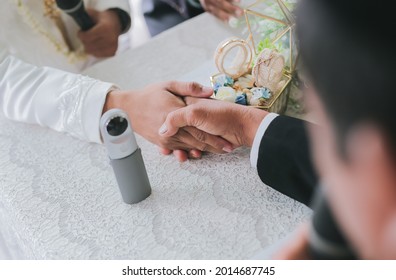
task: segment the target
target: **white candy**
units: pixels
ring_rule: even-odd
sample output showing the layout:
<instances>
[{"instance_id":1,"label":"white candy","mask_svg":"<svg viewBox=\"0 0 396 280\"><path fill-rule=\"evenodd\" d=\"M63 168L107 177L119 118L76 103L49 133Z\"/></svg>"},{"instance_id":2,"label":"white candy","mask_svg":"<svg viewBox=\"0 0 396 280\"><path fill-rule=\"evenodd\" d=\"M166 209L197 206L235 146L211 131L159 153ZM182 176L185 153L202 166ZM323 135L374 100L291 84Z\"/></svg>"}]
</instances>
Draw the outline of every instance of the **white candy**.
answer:
<instances>
[{"instance_id":1,"label":"white candy","mask_svg":"<svg viewBox=\"0 0 396 280\"><path fill-rule=\"evenodd\" d=\"M265 88L252 88L251 91L253 95L250 100L250 105L255 106L264 106L267 100L271 97L271 93L269 89Z\"/></svg>"},{"instance_id":2,"label":"white candy","mask_svg":"<svg viewBox=\"0 0 396 280\"><path fill-rule=\"evenodd\" d=\"M251 88L254 87L254 78L253 76L249 74L245 74L245 75L239 78L238 79L235 83L235 86L238 86L243 89L247 88Z\"/></svg>"},{"instance_id":3,"label":"white candy","mask_svg":"<svg viewBox=\"0 0 396 280\"><path fill-rule=\"evenodd\" d=\"M253 106L264 106L265 104L265 99L260 97L255 96L251 96L253 97L250 100L250 105Z\"/></svg>"},{"instance_id":4,"label":"white candy","mask_svg":"<svg viewBox=\"0 0 396 280\"><path fill-rule=\"evenodd\" d=\"M234 103L237 95L235 90L233 88L229 87L219 87L216 94L216 99Z\"/></svg>"}]
</instances>

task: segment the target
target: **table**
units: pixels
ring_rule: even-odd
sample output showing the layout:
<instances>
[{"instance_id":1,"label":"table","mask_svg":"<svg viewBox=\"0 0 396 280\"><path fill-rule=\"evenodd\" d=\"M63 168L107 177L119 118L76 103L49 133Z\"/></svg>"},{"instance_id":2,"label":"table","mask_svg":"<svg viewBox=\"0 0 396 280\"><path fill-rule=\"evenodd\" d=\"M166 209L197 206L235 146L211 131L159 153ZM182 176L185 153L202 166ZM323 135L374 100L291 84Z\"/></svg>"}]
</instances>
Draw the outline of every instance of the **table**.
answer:
<instances>
[{"instance_id":1,"label":"table","mask_svg":"<svg viewBox=\"0 0 396 280\"><path fill-rule=\"evenodd\" d=\"M255 170L249 166L249 149L241 148L228 155L208 155L201 159L179 164L172 156L160 156L155 146L138 136L138 142L142 150L153 192L149 198L137 205L128 205L123 203L103 146L84 142L45 128L9 121L0 114L0 249L4 258L31 259L249 259L288 234L311 215L311 211L301 204L275 191L261 182ZM177 78L201 69L206 69L202 65L208 64L218 43L235 32L206 13L161 34L143 46L98 64L86 71L88 75L116 83L124 88L140 88L152 82Z\"/></svg>"}]
</instances>

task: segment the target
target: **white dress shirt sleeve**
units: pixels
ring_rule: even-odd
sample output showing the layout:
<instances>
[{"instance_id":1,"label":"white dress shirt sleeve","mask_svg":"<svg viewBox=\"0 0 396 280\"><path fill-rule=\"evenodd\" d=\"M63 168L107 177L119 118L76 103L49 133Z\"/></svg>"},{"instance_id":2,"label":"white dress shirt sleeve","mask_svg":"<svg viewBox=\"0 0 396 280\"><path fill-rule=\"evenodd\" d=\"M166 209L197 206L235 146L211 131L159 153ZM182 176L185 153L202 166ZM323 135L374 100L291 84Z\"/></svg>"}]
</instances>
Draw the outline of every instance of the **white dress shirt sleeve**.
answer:
<instances>
[{"instance_id":1,"label":"white dress shirt sleeve","mask_svg":"<svg viewBox=\"0 0 396 280\"><path fill-rule=\"evenodd\" d=\"M60 132L65 132L73 136L83 140L100 143L101 139L99 129L100 120L107 93L115 88L112 84L99 81L85 76L69 73L55 69L46 67L38 67L25 63L14 57L8 55L4 48L0 48L0 102L1 110L6 117L12 120L44 126Z\"/></svg>"},{"instance_id":2,"label":"white dress shirt sleeve","mask_svg":"<svg viewBox=\"0 0 396 280\"><path fill-rule=\"evenodd\" d=\"M129 13L131 13L131 8L129 2L129 0L90 0L88 1L87 2L87 7L96 9L100 11L106 10L112 8L119 8Z\"/></svg>"},{"instance_id":3,"label":"white dress shirt sleeve","mask_svg":"<svg viewBox=\"0 0 396 280\"><path fill-rule=\"evenodd\" d=\"M273 113L269 113L262 121L256 133L251 150L250 155L251 166L257 169L257 165L259 150L261 142L261 141L267 129L271 123L278 115L279 114Z\"/></svg>"}]
</instances>

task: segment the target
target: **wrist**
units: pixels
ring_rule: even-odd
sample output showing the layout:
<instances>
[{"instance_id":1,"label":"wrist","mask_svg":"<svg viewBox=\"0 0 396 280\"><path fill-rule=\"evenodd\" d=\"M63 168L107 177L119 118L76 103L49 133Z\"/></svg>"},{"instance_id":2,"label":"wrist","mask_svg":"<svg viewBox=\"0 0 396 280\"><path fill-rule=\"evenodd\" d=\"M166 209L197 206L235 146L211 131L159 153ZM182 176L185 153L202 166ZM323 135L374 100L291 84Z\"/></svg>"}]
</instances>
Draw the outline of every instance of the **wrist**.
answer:
<instances>
[{"instance_id":1,"label":"wrist","mask_svg":"<svg viewBox=\"0 0 396 280\"><path fill-rule=\"evenodd\" d=\"M241 128L242 127L241 133L242 132L241 138L244 146L251 147L252 147L254 139L256 135L258 129L262 121L268 114L268 112L260 109L254 108L250 108L246 107L241 118L239 118L242 122Z\"/></svg>"},{"instance_id":2,"label":"wrist","mask_svg":"<svg viewBox=\"0 0 396 280\"><path fill-rule=\"evenodd\" d=\"M106 11L108 11L112 13L117 17L120 29L120 31L119 35L126 33L130 29L131 25L131 18L129 14L125 11L119 8L111 8Z\"/></svg>"},{"instance_id":3,"label":"wrist","mask_svg":"<svg viewBox=\"0 0 396 280\"><path fill-rule=\"evenodd\" d=\"M105 102L102 113L103 114L109 110L114 109L120 109L124 110L125 102L128 100L124 97L126 96L126 92L119 90L112 90L107 94Z\"/></svg>"}]
</instances>

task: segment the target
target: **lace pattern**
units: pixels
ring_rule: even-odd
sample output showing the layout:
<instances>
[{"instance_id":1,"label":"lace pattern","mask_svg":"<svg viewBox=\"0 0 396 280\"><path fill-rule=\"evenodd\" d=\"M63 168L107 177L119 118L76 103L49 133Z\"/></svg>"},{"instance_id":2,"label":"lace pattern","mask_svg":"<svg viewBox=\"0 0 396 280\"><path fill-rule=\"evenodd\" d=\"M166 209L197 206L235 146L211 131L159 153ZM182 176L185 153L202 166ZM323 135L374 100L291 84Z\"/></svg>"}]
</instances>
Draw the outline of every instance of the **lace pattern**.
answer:
<instances>
[{"instance_id":1,"label":"lace pattern","mask_svg":"<svg viewBox=\"0 0 396 280\"><path fill-rule=\"evenodd\" d=\"M261 183L255 171L249 165L249 149L240 149L229 155L206 155L204 159L181 164L171 157L165 157L158 154L156 147L138 136L138 142L141 147L154 193L147 200L135 205L127 205L122 202L104 147L100 145L87 143L41 127L12 122L0 115L0 207L0 230L14 258L41 259L244 259L249 258L289 233L302 221L309 217L311 211L302 205L286 197Z\"/></svg>"},{"instance_id":2,"label":"lace pattern","mask_svg":"<svg viewBox=\"0 0 396 280\"><path fill-rule=\"evenodd\" d=\"M62 123L59 129L61 131L65 131L71 135L80 139L85 139L87 138L85 134L82 119L83 111L84 107L83 105L85 101L87 93L96 94L89 90L98 82L93 79L86 76L79 75L73 76L65 76L64 82L62 85L62 94L60 102L58 108L61 112L62 118Z\"/></svg>"}]
</instances>

